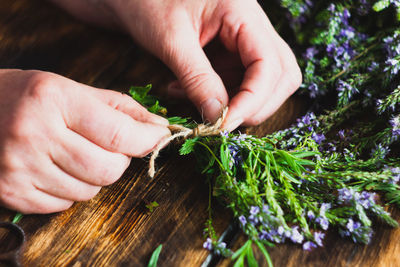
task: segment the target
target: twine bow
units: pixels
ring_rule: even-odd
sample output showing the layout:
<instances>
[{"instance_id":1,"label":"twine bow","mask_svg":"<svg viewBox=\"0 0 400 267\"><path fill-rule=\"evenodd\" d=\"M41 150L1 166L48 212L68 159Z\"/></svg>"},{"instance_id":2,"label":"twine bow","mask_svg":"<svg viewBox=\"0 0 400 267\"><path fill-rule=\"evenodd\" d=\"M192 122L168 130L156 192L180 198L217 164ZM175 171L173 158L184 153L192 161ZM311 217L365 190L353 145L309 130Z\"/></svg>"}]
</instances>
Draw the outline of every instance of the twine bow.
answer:
<instances>
[{"instance_id":1,"label":"twine bow","mask_svg":"<svg viewBox=\"0 0 400 267\"><path fill-rule=\"evenodd\" d=\"M162 148L164 147L174 140L180 138L186 139L191 138L198 136L210 136L219 135L222 131L221 127L226 117L229 108L224 108L221 115L217 121L213 124L199 124L196 128L192 129L176 124L167 126L173 135L163 140L157 145L152 154L150 160L149 165L149 169L148 173L151 178L153 178L155 174L155 160L158 156Z\"/></svg>"}]
</instances>

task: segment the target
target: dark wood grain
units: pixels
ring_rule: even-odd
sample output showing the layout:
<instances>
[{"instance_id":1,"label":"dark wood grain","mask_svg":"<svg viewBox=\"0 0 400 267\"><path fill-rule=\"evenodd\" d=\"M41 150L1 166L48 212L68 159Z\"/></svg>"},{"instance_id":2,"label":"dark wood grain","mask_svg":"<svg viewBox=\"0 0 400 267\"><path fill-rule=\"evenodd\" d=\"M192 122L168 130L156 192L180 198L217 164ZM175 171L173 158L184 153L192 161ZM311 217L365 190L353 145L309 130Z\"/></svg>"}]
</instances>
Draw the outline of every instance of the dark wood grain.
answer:
<instances>
[{"instance_id":1,"label":"dark wood grain","mask_svg":"<svg viewBox=\"0 0 400 267\"><path fill-rule=\"evenodd\" d=\"M147 177L147 159L135 159L119 181L105 188L92 200L76 204L67 211L49 215L29 215L24 217L20 223L27 233L27 242L23 250L22 259L24 266L146 266L152 252L160 243L164 245L158 266L200 266L209 254L202 248L204 224L208 217L208 187L203 177L196 169L195 158L178 156L173 147L163 151L157 162L158 171L154 180ZM160 91L174 78L170 71L160 62L137 46L126 36L82 24L59 9L39 0L1 0L0 5L0 68L38 69L57 73L83 83L98 87L126 91L129 86L151 83ZM400 231L377 225L374 242L368 246L354 245L350 242L337 239L334 233L330 235L325 248L306 253L297 247L288 244L269 249L276 266L400 266L398 258ZM301 99L291 98L274 116L261 126L240 130L260 136L287 126L308 107ZM214 220L216 231L221 234L230 224L231 214L214 202ZM183 102L171 106L171 111L181 115L197 115L195 110L190 103ZM0 207L0 220L10 221L15 213ZM150 213L145 205L156 200L160 206ZM237 247L244 241L240 235L230 246ZM230 265L230 261L222 261L218 264L222 266ZM395 210L395 216L399 219L399 212ZM262 264L263 259L257 254Z\"/></svg>"}]
</instances>

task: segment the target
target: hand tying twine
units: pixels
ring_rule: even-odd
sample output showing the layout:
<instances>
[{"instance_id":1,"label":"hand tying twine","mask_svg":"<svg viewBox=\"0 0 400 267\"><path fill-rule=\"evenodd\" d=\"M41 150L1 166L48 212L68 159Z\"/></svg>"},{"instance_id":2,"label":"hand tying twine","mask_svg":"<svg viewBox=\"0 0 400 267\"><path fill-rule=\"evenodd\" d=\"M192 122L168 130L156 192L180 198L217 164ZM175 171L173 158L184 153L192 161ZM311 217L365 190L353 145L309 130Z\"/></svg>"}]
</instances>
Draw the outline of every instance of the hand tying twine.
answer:
<instances>
[{"instance_id":1,"label":"hand tying twine","mask_svg":"<svg viewBox=\"0 0 400 267\"><path fill-rule=\"evenodd\" d=\"M174 140L180 138L185 138L183 139L192 138L198 136L210 136L219 135L222 131L221 127L226 117L228 110L227 106L223 111L221 117L213 124L200 124L194 129L187 128L181 125L176 124L167 126L173 135L161 141L156 147L151 156L149 164L149 169L148 173L151 178L153 178L155 174L155 160L158 156L162 148L167 145Z\"/></svg>"}]
</instances>

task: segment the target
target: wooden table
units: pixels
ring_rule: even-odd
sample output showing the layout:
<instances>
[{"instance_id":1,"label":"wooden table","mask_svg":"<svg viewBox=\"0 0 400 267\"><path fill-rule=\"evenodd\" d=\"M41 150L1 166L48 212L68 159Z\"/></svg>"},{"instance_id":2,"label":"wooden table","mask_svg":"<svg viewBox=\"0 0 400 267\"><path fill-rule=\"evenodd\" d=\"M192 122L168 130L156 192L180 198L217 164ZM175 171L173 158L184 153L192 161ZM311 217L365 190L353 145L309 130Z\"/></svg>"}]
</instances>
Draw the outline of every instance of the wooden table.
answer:
<instances>
[{"instance_id":1,"label":"wooden table","mask_svg":"<svg viewBox=\"0 0 400 267\"><path fill-rule=\"evenodd\" d=\"M67 211L50 215L26 215L20 223L27 233L27 241L22 254L22 263L27 266L146 266L152 251L160 244L164 245L159 262L159 266L210 266L227 266L231 262L210 256L202 247L204 224L207 218L208 190L203 176L197 173L195 160L189 157L183 158L171 149L163 152L157 163L159 170L155 178L151 180L147 175L147 159L134 159L122 178L116 183L105 188L91 201L77 203ZM149 83L162 90L173 77L164 65L138 47L127 36L95 28L81 23L45 1L33 0L0 0L0 68L38 69L55 72L80 82L94 86L124 91L132 85L143 85ZM400 260L397 254L400 249L400 230L377 224L373 242L367 246L354 244L350 241L338 239L335 232L328 236L325 247L308 253L291 244L280 245L269 250L275 266L400 266ZM251 133L261 135L289 125L297 115L305 111L302 102L294 98L286 103L278 113L261 126L245 130ZM230 223L231 213L215 203L214 221L217 232L222 234ZM181 115L191 115L196 114L192 106L186 103L172 110ZM0 208L0 221L13 219L15 212ZM243 242L243 236L235 233L228 246L236 247ZM151 213L144 206L155 200L161 205ZM400 213L395 209L394 216L399 219ZM262 257L257 254L262 264Z\"/></svg>"}]
</instances>

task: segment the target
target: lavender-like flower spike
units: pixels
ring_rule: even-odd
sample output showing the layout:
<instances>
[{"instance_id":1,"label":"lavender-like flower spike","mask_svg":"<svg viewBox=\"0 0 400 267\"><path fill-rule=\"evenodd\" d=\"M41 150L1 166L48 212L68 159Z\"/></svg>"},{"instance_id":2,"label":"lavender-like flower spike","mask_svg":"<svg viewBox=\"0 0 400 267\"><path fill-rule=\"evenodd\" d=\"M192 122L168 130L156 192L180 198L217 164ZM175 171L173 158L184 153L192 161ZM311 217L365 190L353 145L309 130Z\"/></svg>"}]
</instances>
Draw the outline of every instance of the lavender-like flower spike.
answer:
<instances>
[{"instance_id":1,"label":"lavender-like flower spike","mask_svg":"<svg viewBox=\"0 0 400 267\"><path fill-rule=\"evenodd\" d=\"M239 219L238 217L240 224L241 222L241 226L244 227L246 225L247 221L245 217L246 216L241 215L240 217L239 215Z\"/></svg>"},{"instance_id":2,"label":"lavender-like flower spike","mask_svg":"<svg viewBox=\"0 0 400 267\"><path fill-rule=\"evenodd\" d=\"M325 236L325 234L321 232L315 232L314 235L314 239L317 245L322 247L323 245L323 243L322 243Z\"/></svg>"},{"instance_id":3,"label":"lavender-like flower spike","mask_svg":"<svg viewBox=\"0 0 400 267\"><path fill-rule=\"evenodd\" d=\"M207 238L207 239L203 244L203 248L207 249L207 250L211 251L213 247L212 245L212 241L211 238Z\"/></svg>"},{"instance_id":4,"label":"lavender-like flower spike","mask_svg":"<svg viewBox=\"0 0 400 267\"><path fill-rule=\"evenodd\" d=\"M308 241L304 243L303 246L303 250L310 251L314 248L318 247L317 246L316 244L310 241Z\"/></svg>"},{"instance_id":5,"label":"lavender-like flower spike","mask_svg":"<svg viewBox=\"0 0 400 267\"><path fill-rule=\"evenodd\" d=\"M301 244L303 242L304 238L304 236L298 231L298 227L296 226L297 227L293 227L292 230L290 238L293 243L297 243Z\"/></svg>"}]
</instances>

